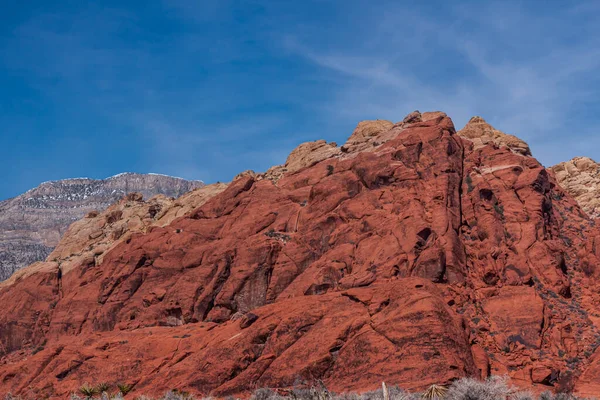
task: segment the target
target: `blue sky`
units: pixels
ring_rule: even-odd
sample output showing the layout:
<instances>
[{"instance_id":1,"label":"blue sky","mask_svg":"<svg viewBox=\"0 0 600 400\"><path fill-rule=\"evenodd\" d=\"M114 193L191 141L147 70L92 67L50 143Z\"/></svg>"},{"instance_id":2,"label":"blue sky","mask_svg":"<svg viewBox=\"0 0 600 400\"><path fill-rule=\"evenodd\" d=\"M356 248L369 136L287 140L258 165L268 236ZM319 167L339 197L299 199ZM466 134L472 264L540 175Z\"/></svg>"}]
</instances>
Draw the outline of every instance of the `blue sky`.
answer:
<instances>
[{"instance_id":1,"label":"blue sky","mask_svg":"<svg viewBox=\"0 0 600 400\"><path fill-rule=\"evenodd\" d=\"M46 180L85 176L99 179L125 171L162 173L210 182L227 181L245 168L260 171L283 161L298 143L322 138L343 143L359 120L381 118L397 121L413 109L446 111L460 129L472 115L481 115L499 129L527 140L536 156L547 166L583 154L600 160L600 3L596 1L502 1L498 2L420 1L230 1L224 0L84 1L33 1L4 3L0 23L0 141L1 199L14 196Z\"/></svg>"}]
</instances>

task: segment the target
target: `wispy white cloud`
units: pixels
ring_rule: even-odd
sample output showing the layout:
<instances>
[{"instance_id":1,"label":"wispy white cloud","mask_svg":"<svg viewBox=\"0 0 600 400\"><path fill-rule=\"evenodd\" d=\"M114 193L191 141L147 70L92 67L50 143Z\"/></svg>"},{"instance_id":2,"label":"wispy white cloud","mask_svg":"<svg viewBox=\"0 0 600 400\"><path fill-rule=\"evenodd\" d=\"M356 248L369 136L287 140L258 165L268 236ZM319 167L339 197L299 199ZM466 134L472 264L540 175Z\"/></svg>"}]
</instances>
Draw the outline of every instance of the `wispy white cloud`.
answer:
<instances>
[{"instance_id":1,"label":"wispy white cloud","mask_svg":"<svg viewBox=\"0 0 600 400\"><path fill-rule=\"evenodd\" d=\"M371 46L354 45L324 46L318 42L303 39L303 34L300 30L283 41L283 46L316 66L336 84L335 100L328 107L329 112L337 112L344 118L361 116L367 118L379 117L397 119L413 109L441 109L451 115L459 128L473 115L482 115L500 129L516 134L528 140L542 161L550 164L572 156L578 151L591 151L568 140L564 136L595 140L589 135L599 128L599 120L572 121L580 108L599 103L596 84L590 86L589 75L596 75L600 65L600 29L592 19L582 22L577 16L568 21L559 9L550 14L537 14L512 3L504 2L485 6L471 7L455 6L446 13L430 14L412 8L408 10L389 4L388 15L396 16L392 21L394 29L390 29L386 19L360 21L373 28L362 40ZM580 7L564 10L575 14L583 12ZM585 13L599 12L587 5ZM397 47L397 43L403 43L405 47ZM398 20L400 15L409 17Z\"/></svg>"},{"instance_id":2,"label":"wispy white cloud","mask_svg":"<svg viewBox=\"0 0 600 400\"><path fill-rule=\"evenodd\" d=\"M304 141L320 139L344 141L359 120L373 118L399 119L412 110L444 110L460 128L472 115L481 115L501 130L526 138L539 159L548 165L581 154L600 159L600 145L598 105L600 101L600 7L597 1L558 2L542 7L535 1L508 1L412 2L345 0L306 0L301 2L165 0L147 3L144 8L124 3L121 8L110 9L85 0L72 6L46 8L46 12L24 12L25 19L5 28L0 38L0 71L16 78L5 80L24 92L16 106L12 99L0 104L0 117L6 117L4 137L30 136L33 141L46 133L46 121L53 129L47 147L21 157L22 165L36 164L39 181L69 176L114 174L123 170L153 171L206 180L227 179L246 168L262 170L282 161L295 146ZM115 160L111 164L104 161L107 153ZM6 167L17 161L4 157Z\"/></svg>"}]
</instances>

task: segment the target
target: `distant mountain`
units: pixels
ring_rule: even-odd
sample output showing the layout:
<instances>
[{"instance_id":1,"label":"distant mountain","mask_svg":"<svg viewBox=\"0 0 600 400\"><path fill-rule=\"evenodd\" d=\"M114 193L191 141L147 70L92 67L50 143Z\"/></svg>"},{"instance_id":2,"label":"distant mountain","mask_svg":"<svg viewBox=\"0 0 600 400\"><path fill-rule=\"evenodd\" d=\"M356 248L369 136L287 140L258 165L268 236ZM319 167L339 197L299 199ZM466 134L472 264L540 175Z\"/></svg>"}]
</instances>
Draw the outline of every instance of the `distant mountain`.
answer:
<instances>
[{"instance_id":1,"label":"distant mountain","mask_svg":"<svg viewBox=\"0 0 600 400\"><path fill-rule=\"evenodd\" d=\"M156 174L123 173L106 179L98 180L86 178L78 178L46 182L14 198L0 202L0 281L7 279L13 272L36 261L44 260L57 244L69 225L91 211L101 211L130 192L140 192L146 199L158 194L176 198L189 191L205 185L200 181L189 181L179 178Z\"/></svg>"}]
</instances>

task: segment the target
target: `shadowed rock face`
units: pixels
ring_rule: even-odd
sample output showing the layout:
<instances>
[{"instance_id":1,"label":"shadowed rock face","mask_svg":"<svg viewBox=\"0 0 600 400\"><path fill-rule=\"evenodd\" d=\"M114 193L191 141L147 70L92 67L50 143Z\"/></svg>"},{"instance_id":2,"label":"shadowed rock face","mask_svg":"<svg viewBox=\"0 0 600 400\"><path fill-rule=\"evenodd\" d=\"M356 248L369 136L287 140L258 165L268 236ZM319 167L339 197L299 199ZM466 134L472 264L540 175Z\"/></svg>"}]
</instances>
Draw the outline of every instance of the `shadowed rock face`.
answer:
<instances>
[{"instance_id":1,"label":"shadowed rock face","mask_svg":"<svg viewBox=\"0 0 600 400\"><path fill-rule=\"evenodd\" d=\"M199 181L191 181L155 174L141 174L125 173L103 180L95 180L86 178L47 182L15 198L0 202L0 281L7 279L13 272L36 261L42 261L49 255L71 223L79 219L92 210L103 210L126 194L132 192L137 192L148 198L160 193L169 197L177 197L204 184Z\"/></svg>"},{"instance_id":2,"label":"shadowed rock face","mask_svg":"<svg viewBox=\"0 0 600 400\"><path fill-rule=\"evenodd\" d=\"M65 270L60 262L26 268L22 275L0 287L0 352L0 390L32 396L64 396L84 382L131 382L135 394L156 394L172 388L213 395L243 394L257 387L289 387L298 382L322 381L333 391L363 391L377 387L383 381L413 390L468 375L508 374L519 385L541 391L572 378L578 391L587 395L598 393L600 367L596 353L599 344L598 229L536 160L495 144L478 145L457 135L451 120L443 113L413 113L400 124L388 125L373 135L338 152L323 143L312 147L322 155L293 172L284 171L275 179L246 172L215 196L206 195L198 207L165 224L153 221L102 251L100 259L73 262ZM91 219L118 220L112 213L126 209L112 209ZM144 214L149 205L138 205Z\"/></svg>"}]
</instances>

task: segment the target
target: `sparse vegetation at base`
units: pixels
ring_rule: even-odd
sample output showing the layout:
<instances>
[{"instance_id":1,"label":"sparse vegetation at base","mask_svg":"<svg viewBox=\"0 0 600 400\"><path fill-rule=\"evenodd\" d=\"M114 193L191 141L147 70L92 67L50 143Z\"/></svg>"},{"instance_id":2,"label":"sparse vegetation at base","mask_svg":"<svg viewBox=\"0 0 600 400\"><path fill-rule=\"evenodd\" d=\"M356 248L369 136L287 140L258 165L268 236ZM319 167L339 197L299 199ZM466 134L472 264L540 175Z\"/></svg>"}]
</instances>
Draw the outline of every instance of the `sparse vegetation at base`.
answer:
<instances>
[{"instance_id":1,"label":"sparse vegetation at base","mask_svg":"<svg viewBox=\"0 0 600 400\"><path fill-rule=\"evenodd\" d=\"M506 377L492 377L484 381L468 378L464 378L456 381L449 386L433 385L421 393L412 393L405 391L398 387L382 385L381 389L360 394L354 393L334 394L322 386L318 387L287 389L276 389L262 388L257 390L251 395L250 400L592 400L565 393L553 394L547 391L536 397L529 392L520 390L510 385ZM111 385L104 383L95 386L83 385L78 392L71 395L71 400L95 399L100 400L124 400L126 394L122 389L123 384L116 385L111 394ZM130 393L126 399L139 400L213 400L213 397L197 397L185 391L173 390L158 398L154 398ZM4 397L4 400L27 400L9 394ZM233 396L227 400L236 400ZM127 385L130 391L131 386Z\"/></svg>"}]
</instances>

